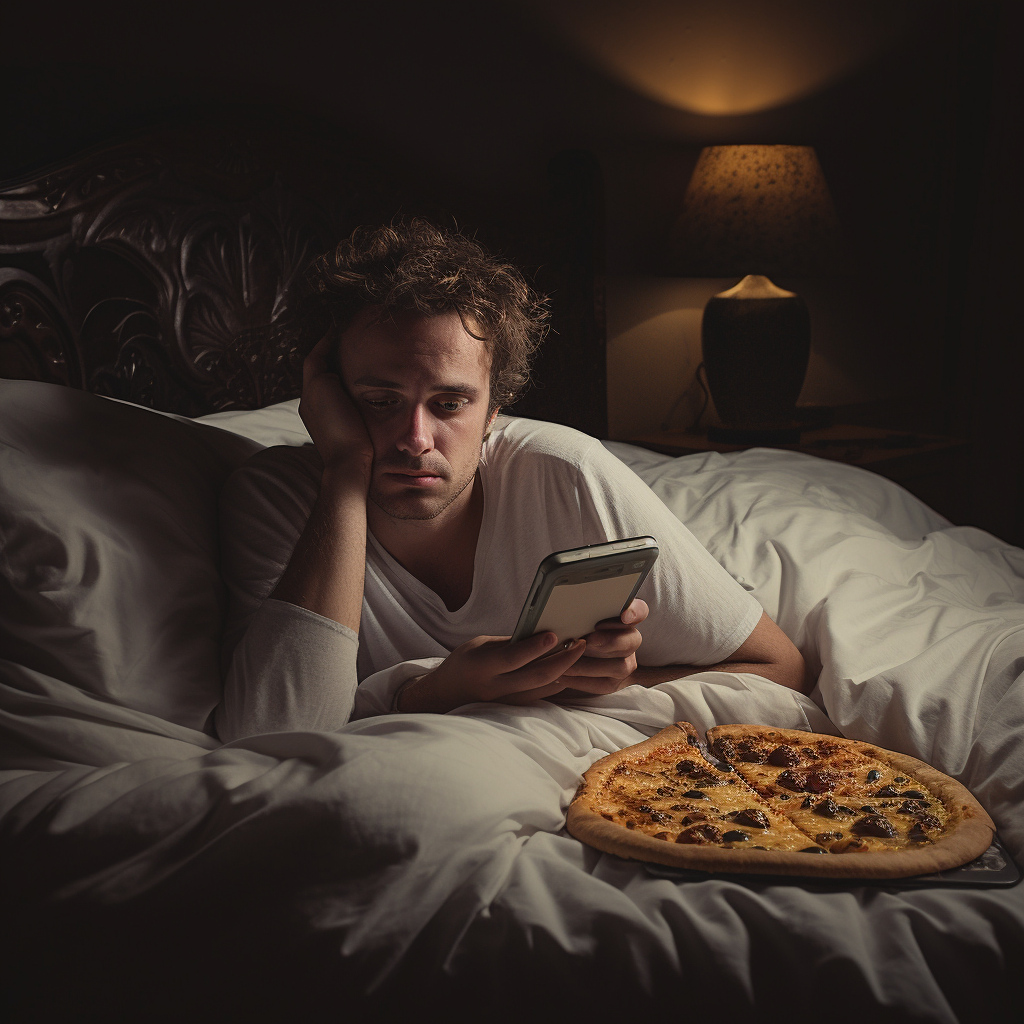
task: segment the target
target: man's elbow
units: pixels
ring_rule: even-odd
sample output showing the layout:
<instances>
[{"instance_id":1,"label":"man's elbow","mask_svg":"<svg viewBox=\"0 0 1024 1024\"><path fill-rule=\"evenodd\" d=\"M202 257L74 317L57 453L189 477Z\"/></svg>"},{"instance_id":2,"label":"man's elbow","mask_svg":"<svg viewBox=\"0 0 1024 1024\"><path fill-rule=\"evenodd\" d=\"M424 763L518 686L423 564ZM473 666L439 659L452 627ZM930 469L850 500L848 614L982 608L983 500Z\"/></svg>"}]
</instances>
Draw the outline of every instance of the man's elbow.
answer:
<instances>
[{"instance_id":1,"label":"man's elbow","mask_svg":"<svg viewBox=\"0 0 1024 1024\"><path fill-rule=\"evenodd\" d=\"M815 680L810 672L802 655L795 645L790 644L789 650L785 651L773 667L774 681L804 694L809 694L813 688Z\"/></svg>"}]
</instances>

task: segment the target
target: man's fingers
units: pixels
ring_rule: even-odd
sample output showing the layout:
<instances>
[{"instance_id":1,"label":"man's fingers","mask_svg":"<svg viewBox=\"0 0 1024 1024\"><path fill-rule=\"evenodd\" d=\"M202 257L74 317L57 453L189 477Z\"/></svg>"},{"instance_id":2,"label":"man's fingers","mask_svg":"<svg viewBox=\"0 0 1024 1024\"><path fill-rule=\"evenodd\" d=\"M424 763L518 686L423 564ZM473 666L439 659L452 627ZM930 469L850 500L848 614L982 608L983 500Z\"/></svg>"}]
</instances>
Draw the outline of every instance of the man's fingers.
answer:
<instances>
[{"instance_id":1,"label":"man's fingers","mask_svg":"<svg viewBox=\"0 0 1024 1024\"><path fill-rule=\"evenodd\" d=\"M649 611L649 607L646 602L636 597L623 612L620 618L622 623L627 625L636 626L643 622L648 617Z\"/></svg>"},{"instance_id":2,"label":"man's fingers","mask_svg":"<svg viewBox=\"0 0 1024 1024\"><path fill-rule=\"evenodd\" d=\"M500 685L506 694L514 693L545 686L555 681L582 656L585 646L583 640L576 640L567 648L556 652L546 657L535 659L524 666L501 675Z\"/></svg>"},{"instance_id":3,"label":"man's fingers","mask_svg":"<svg viewBox=\"0 0 1024 1024\"><path fill-rule=\"evenodd\" d=\"M334 339L333 332L328 331L308 353L307 358L320 359L327 360L331 353L333 346Z\"/></svg>"},{"instance_id":4,"label":"man's fingers","mask_svg":"<svg viewBox=\"0 0 1024 1024\"><path fill-rule=\"evenodd\" d=\"M556 650L557 635L552 632L542 632L526 638L513 644L508 643L494 644L497 663L495 671L503 673L513 671Z\"/></svg>"},{"instance_id":5,"label":"man's fingers","mask_svg":"<svg viewBox=\"0 0 1024 1024\"><path fill-rule=\"evenodd\" d=\"M330 369L329 361L333 346L333 332L327 332L310 351L303 361L303 386L308 386L312 379Z\"/></svg>"},{"instance_id":6,"label":"man's fingers","mask_svg":"<svg viewBox=\"0 0 1024 1024\"><path fill-rule=\"evenodd\" d=\"M595 631L604 631L613 632L618 631L629 632L645 621L649 614L649 607L646 602L641 599L634 599L621 614L618 618L611 618L602 620L596 624Z\"/></svg>"},{"instance_id":7,"label":"man's fingers","mask_svg":"<svg viewBox=\"0 0 1024 1024\"><path fill-rule=\"evenodd\" d=\"M627 657L639 650L642 640L642 636L639 631L631 627L620 626L616 629L608 629L600 628L585 637L588 647L588 656L598 658L609 658Z\"/></svg>"},{"instance_id":8,"label":"man's fingers","mask_svg":"<svg viewBox=\"0 0 1024 1024\"><path fill-rule=\"evenodd\" d=\"M566 671L566 675L575 677L610 678L624 678L632 674L636 668L636 658L632 654L621 658L582 657Z\"/></svg>"}]
</instances>

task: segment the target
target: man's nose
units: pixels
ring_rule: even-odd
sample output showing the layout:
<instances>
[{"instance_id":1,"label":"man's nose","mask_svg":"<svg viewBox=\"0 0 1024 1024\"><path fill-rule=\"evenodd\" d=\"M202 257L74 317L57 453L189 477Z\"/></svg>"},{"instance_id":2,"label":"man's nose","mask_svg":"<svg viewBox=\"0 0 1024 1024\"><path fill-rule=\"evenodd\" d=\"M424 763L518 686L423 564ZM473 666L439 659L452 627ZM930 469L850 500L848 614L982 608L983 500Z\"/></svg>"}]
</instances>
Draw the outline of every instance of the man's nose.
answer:
<instances>
[{"instance_id":1,"label":"man's nose","mask_svg":"<svg viewBox=\"0 0 1024 1024\"><path fill-rule=\"evenodd\" d=\"M433 442L429 414L421 405L414 405L409 414L402 433L397 443L399 450L417 457L429 453L433 448Z\"/></svg>"}]
</instances>

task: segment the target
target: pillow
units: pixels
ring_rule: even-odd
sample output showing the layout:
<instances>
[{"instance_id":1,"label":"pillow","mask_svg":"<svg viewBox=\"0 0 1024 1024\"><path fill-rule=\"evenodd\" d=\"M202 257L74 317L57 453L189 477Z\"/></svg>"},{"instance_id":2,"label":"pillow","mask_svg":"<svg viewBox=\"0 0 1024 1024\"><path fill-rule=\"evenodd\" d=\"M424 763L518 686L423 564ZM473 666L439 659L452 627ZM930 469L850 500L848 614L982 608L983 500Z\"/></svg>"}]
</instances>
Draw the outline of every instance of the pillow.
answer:
<instances>
[{"instance_id":1,"label":"pillow","mask_svg":"<svg viewBox=\"0 0 1024 1024\"><path fill-rule=\"evenodd\" d=\"M236 434L49 383L0 380L0 647L4 658L69 683L100 698L200 730L220 698L219 650L224 594L218 567L217 496L228 473L262 446Z\"/></svg>"},{"instance_id":2,"label":"pillow","mask_svg":"<svg viewBox=\"0 0 1024 1024\"><path fill-rule=\"evenodd\" d=\"M311 438L298 413L299 398L256 410L228 411L199 417L197 421L209 424L254 440L266 447L282 445L298 446L311 443Z\"/></svg>"}]
</instances>

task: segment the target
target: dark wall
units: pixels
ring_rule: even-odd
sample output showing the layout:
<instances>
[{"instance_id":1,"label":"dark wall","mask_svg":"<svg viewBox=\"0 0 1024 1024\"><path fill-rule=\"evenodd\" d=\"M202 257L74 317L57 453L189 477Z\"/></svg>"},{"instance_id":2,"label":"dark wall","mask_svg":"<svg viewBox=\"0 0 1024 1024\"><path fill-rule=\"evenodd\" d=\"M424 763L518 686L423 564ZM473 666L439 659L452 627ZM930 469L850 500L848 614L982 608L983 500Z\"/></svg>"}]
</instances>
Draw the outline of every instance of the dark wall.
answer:
<instances>
[{"instance_id":1,"label":"dark wall","mask_svg":"<svg viewBox=\"0 0 1024 1024\"><path fill-rule=\"evenodd\" d=\"M809 287L822 311L816 347L837 375L834 401L860 404L878 425L957 433L975 440L969 521L1020 543L1024 535L1020 506L1024 433L1017 299L1019 272L1019 4L970 0L907 1L878 8L893 13L886 40L811 92L755 113L705 115L650 98L597 64L544 14L544 3L510 2L495 4L411 4L291 3L265 13L257 5L105 4L29 8L5 14L4 123L0 177L60 158L97 139L184 114L298 120L344 137L378 158L410 165L470 224L511 223L543 192L545 161L557 151L578 146L596 152L605 172L609 245L610 303L635 301L635 282L659 278L661 248L699 148L708 143L779 142L816 145L848 238L849 265L844 278ZM833 3L837 39L863 4ZM738 3L717 5L728 18Z\"/></svg>"}]
</instances>

